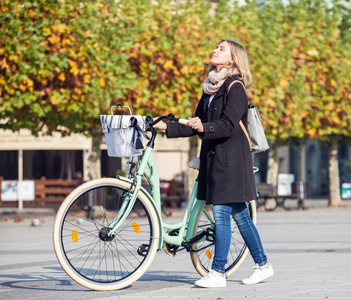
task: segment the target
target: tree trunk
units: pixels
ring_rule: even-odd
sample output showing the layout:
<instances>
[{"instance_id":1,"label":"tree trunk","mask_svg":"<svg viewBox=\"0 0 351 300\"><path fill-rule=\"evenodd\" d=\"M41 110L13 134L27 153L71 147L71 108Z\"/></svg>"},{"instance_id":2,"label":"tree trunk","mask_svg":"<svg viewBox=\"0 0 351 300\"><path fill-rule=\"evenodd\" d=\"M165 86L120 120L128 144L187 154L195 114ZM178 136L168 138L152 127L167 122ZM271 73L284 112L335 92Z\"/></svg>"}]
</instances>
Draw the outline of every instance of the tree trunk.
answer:
<instances>
[{"instance_id":1,"label":"tree trunk","mask_svg":"<svg viewBox=\"0 0 351 300\"><path fill-rule=\"evenodd\" d=\"M328 144L328 165L329 187L329 206L338 206L342 205L342 198L341 200L340 186L339 167L338 160L338 135L332 135L330 140Z\"/></svg>"},{"instance_id":2,"label":"tree trunk","mask_svg":"<svg viewBox=\"0 0 351 300\"><path fill-rule=\"evenodd\" d=\"M97 129L93 129L91 133L92 135L92 148L84 152L84 172L83 177L84 181L89 181L89 180L101 178L101 152L100 148L102 137L101 130Z\"/></svg>"},{"instance_id":3,"label":"tree trunk","mask_svg":"<svg viewBox=\"0 0 351 300\"><path fill-rule=\"evenodd\" d=\"M269 143L268 162L267 181L268 184L272 184L275 187L277 187L278 164L277 157L277 142L275 141L271 141L270 139Z\"/></svg>"},{"instance_id":4,"label":"tree trunk","mask_svg":"<svg viewBox=\"0 0 351 300\"><path fill-rule=\"evenodd\" d=\"M193 170L195 169L188 168L186 184L186 200L188 200L196 179L198 175L198 170ZM189 150L188 155L189 161L190 161L198 156L198 142L199 140L197 136L193 137L189 137Z\"/></svg>"}]
</instances>

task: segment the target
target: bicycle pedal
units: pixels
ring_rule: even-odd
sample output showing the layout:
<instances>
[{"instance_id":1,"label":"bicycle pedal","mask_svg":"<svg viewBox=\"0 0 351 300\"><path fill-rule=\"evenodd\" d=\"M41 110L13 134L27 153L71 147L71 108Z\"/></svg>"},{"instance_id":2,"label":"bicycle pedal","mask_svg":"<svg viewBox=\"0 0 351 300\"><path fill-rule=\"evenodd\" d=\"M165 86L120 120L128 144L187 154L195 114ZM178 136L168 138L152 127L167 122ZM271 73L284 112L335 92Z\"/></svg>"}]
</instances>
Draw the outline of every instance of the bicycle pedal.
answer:
<instances>
[{"instance_id":1,"label":"bicycle pedal","mask_svg":"<svg viewBox=\"0 0 351 300\"><path fill-rule=\"evenodd\" d=\"M142 244L137 250L138 255L145 257L147 253L149 250L149 245L147 244Z\"/></svg>"},{"instance_id":2,"label":"bicycle pedal","mask_svg":"<svg viewBox=\"0 0 351 300\"><path fill-rule=\"evenodd\" d=\"M168 255L172 257L175 257L176 255L177 254L169 250L169 245L168 245L165 243L163 243L163 251Z\"/></svg>"}]
</instances>

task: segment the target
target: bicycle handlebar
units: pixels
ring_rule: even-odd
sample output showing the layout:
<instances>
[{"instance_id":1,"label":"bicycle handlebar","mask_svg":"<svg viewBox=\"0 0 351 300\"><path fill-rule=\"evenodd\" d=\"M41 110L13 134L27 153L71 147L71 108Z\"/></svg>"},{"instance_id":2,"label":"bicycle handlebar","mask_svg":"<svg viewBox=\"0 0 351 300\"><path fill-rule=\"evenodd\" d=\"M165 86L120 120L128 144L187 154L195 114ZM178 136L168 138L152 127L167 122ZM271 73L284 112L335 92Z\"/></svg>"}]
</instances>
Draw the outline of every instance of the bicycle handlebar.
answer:
<instances>
[{"instance_id":1,"label":"bicycle handlebar","mask_svg":"<svg viewBox=\"0 0 351 300\"><path fill-rule=\"evenodd\" d=\"M167 120L177 122L183 125L188 125L188 120L186 119L181 118L177 118L173 115L175 114L170 114L166 116L161 116L154 121L150 122L148 118L152 118L151 117L147 117L146 121L148 124L148 125L152 126L156 124L162 120Z\"/></svg>"},{"instance_id":2,"label":"bicycle handlebar","mask_svg":"<svg viewBox=\"0 0 351 300\"><path fill-rule=\"evenodd\" d=\"M184 125L188 125L188 120L186 119L181 118L177 118L173 115L175 114L170 114L167 116L161 116L159 117L154 121L152 117L148 116L147 116L145 121L147 129L148 130L152 132L152 136L148 144L148 146L154 147L154 142L157 134L155 129L152 126L163 120L167 120L180 123L180 124Z\"/></svg>"}]
</instances>

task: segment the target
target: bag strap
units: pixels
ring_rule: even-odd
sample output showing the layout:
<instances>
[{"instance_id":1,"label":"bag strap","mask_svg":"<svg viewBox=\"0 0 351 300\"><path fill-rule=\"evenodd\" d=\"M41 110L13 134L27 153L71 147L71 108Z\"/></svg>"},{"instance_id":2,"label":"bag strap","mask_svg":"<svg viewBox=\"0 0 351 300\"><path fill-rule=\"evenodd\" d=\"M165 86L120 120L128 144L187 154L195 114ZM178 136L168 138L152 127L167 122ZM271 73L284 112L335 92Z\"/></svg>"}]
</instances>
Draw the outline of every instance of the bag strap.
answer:
<instances>
[{"instance_id":1,"label":"bag strap","mask_svg":"<svg viewBox=\"0 0 351 300\"><path fill-rule=\"evenodd\" d=\"M240 119L239 124L241 128L245 134L249 143L250 149L251 152L252 150L252 143L250 139L249 135L244 125ZM237 82L241 83L245 91L246 92L244 84L240 81L238 80L234 80L236 81L231 82L228 88L227 94L227 96L229 92L232 85Z\"/></svg>"}]
</instances>

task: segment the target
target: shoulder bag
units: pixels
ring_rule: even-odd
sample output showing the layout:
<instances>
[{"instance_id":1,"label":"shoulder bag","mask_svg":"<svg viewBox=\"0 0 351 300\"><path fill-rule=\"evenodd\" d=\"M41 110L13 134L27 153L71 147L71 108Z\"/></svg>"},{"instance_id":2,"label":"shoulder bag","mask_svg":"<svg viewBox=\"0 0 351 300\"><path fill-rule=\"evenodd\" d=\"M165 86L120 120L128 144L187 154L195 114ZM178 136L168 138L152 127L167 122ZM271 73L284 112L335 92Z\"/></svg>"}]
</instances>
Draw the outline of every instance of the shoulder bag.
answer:
<instances>
[{"instance_id":1,"label":"shoulder bag","mask_svg":"<svg viewBox=\"0 0 351 300\"><path fill-rule=\"evenodd\" d=\"M263 129L262 122L257 106L253 104L248 104L248 115L247 119L248 125L248 131L240 119L239 125L240 125L248 140L250 147L251 152L256 153L262 152L268 150L269 146ZM229 85L227 95L230 89L233 84L237 82L241 83L245 91L246 91L244 84L240 80L235 80Z\"/></svg>"}]
</instances>

